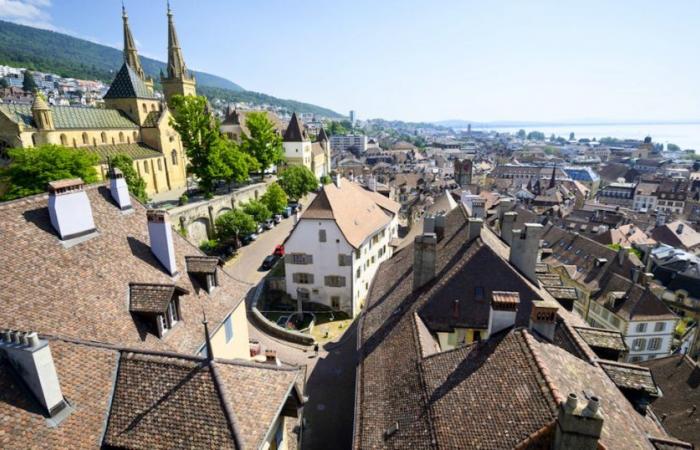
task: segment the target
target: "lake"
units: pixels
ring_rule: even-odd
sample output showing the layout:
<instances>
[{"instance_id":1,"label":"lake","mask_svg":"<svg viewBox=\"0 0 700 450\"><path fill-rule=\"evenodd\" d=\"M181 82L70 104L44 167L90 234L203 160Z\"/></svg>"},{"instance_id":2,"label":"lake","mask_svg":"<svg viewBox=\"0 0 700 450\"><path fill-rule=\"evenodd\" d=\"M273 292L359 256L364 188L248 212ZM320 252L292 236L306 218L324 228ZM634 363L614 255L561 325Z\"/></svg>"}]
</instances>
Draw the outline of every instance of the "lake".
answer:
<instances>
[{"instance_id":1,"label":"lake","mask_svg":"<svg viewBox=\"0 0 700 450\"><path fill-rule=\"evenodd\" d=\"M570 132L574 132L577 139L586 138L591 139L595 138L612 137L620 139L637 139L642 140L647 136L651 136L653 142L666 144L671 143L678 145L683 149L691 149L700 150L700 122L690 124L615 124L589 125L585 124L571 125L543 125L512 127L489 127L483 126L479 127L473 126L473 130L507 132L515 134L519 129L524 129L528 132L533 131L541 131L548 137L552 134L568 138Z\"/></svg>"}]
</instances>

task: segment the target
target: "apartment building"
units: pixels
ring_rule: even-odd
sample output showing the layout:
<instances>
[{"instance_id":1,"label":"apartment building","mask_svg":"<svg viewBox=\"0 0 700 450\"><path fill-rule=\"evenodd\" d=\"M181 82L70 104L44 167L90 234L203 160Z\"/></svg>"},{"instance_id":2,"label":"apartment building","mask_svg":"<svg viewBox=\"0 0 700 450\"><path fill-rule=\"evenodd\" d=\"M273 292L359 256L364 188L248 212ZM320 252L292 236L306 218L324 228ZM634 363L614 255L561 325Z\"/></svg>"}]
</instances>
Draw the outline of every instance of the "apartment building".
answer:
<instances>
[{"instance_id":1,"label":"apartment building","mask_svg":"<svg viewBox=\"0 0 700 450\"><path fill-rule=\"evenodd\" d=\"M398 229L398 218L399 204L378 193L367 189L338 175L334 182L325 186L304 212L285 243L286 291L292 298L321 303L354 316L361 310L379 264L392 256Z\"/></svg>"},{"instance_id":2,"label":"apartment building","mask_svg":"<svg viewBox=\"0 0 700 450\"><path fill-rule=\"evenodd\" d=\"M333 135L330 137L331 147L337 151L349 151L353 150L360 153L364 153L367 149L368 145L368 139L366 135Z\"/></svg>"}]
</instances>

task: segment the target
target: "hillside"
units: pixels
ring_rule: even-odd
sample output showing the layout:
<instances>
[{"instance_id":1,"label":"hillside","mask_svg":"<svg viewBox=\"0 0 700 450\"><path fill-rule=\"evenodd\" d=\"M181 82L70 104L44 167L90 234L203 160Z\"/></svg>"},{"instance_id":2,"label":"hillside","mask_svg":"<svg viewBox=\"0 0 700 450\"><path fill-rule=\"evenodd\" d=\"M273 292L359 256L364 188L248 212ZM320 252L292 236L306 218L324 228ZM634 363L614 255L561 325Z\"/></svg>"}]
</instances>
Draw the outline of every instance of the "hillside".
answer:
<instances>
[{"instance_id":1,"label":"hillside","mask_svg":"<svg viewBox=\"0 0 700 450\"><path fill-rule=\"evenodd\" d=\"M44 72L52 72L64 77L83 79L93 79L111 82L115 72L119 69L123 61L123 56L120 50L56 32L0 21L0 65L23 67ZM211 98L215 97L230 101L247 101L257 104L265 103L293 109L299 112L306 112L339 117L340 115L328 109L305 103L279 99L263 94L247 91L240 86L224 78L203 72L193 71L202 94ZM144 71L157 81L161 71L166 71L166 63L142 56L141 60Z\"/></svg>"}]
</instances>

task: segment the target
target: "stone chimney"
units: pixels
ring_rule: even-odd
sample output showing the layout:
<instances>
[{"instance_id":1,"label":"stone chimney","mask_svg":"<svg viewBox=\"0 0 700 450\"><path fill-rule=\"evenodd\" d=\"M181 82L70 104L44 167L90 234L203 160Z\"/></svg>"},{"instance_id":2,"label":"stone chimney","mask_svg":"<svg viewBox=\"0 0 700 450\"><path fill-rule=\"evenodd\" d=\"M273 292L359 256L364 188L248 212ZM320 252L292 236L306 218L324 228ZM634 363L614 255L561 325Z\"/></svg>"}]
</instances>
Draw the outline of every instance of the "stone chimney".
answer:
<instances>
[{"instance_id":1,"label":"stone chimney","mask_svg":"<svg viewBox=\"0 0 700 450\"><path fill-rule=\"evenodd\" d=\"M445 234L446 216L444 212L436 214L435 219L434 231L436 234L438 242L442 240Z\"/></svg>"},{"instance_id":2,"label":"stone chimney","mask_svg":"<svg viewBox=\"0 0 700 450\"><path fill-rule=\"evenodd\" d=\"M435 216L431 214L427 214L424 216L423 223L423 233L435 233Z\"/></svg>"},{"instance_id":3,"label":"stone chimney","mask_svg":"<svg viewBox=\"0 0 700 450\"><path fill-rule=\"evenodd\" d=\"M425 233L422 235L416 236L414 242L413 284L413 290L416 291L432 280L436 276L437 237L435 233Z\"/></svg>"},{"instance_id":4,"label":"stone chimney","mask_svg":"<svg viewBox=\"0 0 700 450\"><path fill-rule=\"evenodd\" d=\"M127 210L132 208L131 201L127 185L123 173L119 168L115 167L111 168L109 173L110 185L110 192L113 199L121 210Z\"/></svg>"},{"instance_id":5,"label":"stone chimney","mask_svg":"<svg viewBox=\"0 0 700 450\"><path fill-rule=\"evenodd\" d=\"M472 241L481 235L481 230L483 226L483 219L479 218L468 218L468 230L467 228L468 235L468 241Z\"/></svg>"},{"instance_id":6,"label":"stone chimney","mask_svg":"<svg viewBox=\"0 0 700 450\"><path fill-rule=\"evenodd\" d=\"M508 245L512 245L513 235L513 229L518 217L518 213L513 211L508 212L504 213L503 218L500 222L500 227L501 237Z\"/></svg>"},{"instance_id":7,"label":"stone chimney","mask_svg":"<svg viewBox=\"0 0 700 450\"><path fill-rule=\"evenodd\" d=\"M536 271L536 265L539 261L540 240L543 233L543 227L541 224L529 223L525 223L523 230L513 230L513 236L510 248L510 252L509 261L517 268L532 282L537 284Z\"/></svg>"},{"instance_id":8,"label":"stone chimney","mask_svg":"<svg viewBox=\"0 0 700 450\"><path fill-rule=\"evenodd\" d=\"M545 337L551 341L553 340L556 327L556 321L557 311L559 307L558 303L554 303L549 301L537 300L532 302L532 306L529 325L530 329Z\"/></svg>"},{"instance_id":9,"label":"stone chimney","mask_svg":"<svg viewBox=\"0 0 700 450\"><path fill-rule=\"evenodd\" d=\"M488 329L488 337L507 328L515 325L516 316L520 301L518 292L493 291L490 303Z\"/></svg>"},{"instance_id":10,"label":"stone chimney","mask_svg":"<svg viewBox=\"0 0 700 450\"><path fill-rule=\"evenodd\" d=\"M152 252L170 275L174 276L177 272L175 253L171 227L166 212L162 210L148 210L147 214L149 237Z\"/></svg>"},{"instance_id":11,"label":"stone chimney","mask_svg":"<svg viewBox=\"0 0 700 450\"><path fill-rule=\"evenodd\" d=\"M50 219L53 226L63 241L89 234L96 231L89 199L84 189L84 183L81 178L53 181L48 184L49 198L48 206Z\"/></svg>"},{"instance_id":12,"label":"stone chimney","mask_svg":"<svg viewBox=\"0 0 700 450\"><path fill-rule=\"evenodd\" d=\"M503 217L505 213L510 211L513 206L514 202L513 199L509 198L503 198L499 200L498 209L498 217L499 221L503 222Z\"/></svg>"},{"instance_id":13,"label":"stone chimney","mask_svg":"<svg viewBox=\"0 0 700 450\"><path fill-rule=\"evenodd\" d=\"M39 338L36 332L25 332L6 330L0 333L0 350L3 350L14 369L34 395L49 416L54 417L67 406L62 393L57 373L48 342Z\"/></svg>"},{"instance_id":14,"label":"stone chimney","mask_svg":"<svg viewBox=\"0 0 700 450\"><path fill-rule=\"evenodd\" d=\"M676 234L680 235L682 234L684 229L684 225L683 223L679 223L677 226L676 230Z\"/></svg>"},{"instance_id":15,"label":"stone chimney","mask_svg":"<svg viewBox=\"0 0 700 450\"><path fill-rule=\"evenodd\" d=\"M647 287L650 285L655 275L651 272L641 272L639 278L639 282L642 286Z\"/></svg>"},{"instance_id":16,"label":"stone chimney","mask_svg":"<svg viewBox=\"0 0 700 450\"><path fill-rule=\"evenodd\" d=\"M588 402L580 401L575 393L570 393L566 401L561 403L556 423L556 429L553 450L562 450L574 449L581 450L597 450L603 427L603 418L600 411L600 402L598 397L591 396Z\"/></svg>"}]
</instances>

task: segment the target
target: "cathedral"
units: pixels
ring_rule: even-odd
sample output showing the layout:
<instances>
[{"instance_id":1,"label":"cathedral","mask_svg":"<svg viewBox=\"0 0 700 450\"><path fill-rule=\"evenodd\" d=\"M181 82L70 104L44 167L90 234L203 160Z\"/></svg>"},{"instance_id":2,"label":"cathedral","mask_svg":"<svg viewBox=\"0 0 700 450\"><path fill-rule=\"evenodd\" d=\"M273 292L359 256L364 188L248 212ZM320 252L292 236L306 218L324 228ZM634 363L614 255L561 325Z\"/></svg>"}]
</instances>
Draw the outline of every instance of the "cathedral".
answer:
<instances>
[{"instance_id":1,"label":"cathedral","mask_svg":"<svg viewBox=\"0 0 700 450\"><path fill-rule=\"evenodd\" d=\"M119 154L125 154L134 159L134 168L145 181L149 195L185 187L187 158L179 135L170 125L171 114L168 108L173 95L196 95L195 79L186 67L175 29L172 12L168 6L168 56L167 73L160 76L165 98L165 102L154 95L153 80L144 73L129 25L126 10L122 10L124 42L124 62L104 97L104 108L64 106L49 106L40 95L36 95L32 105L0 104L0 148L22 147L28 148L48 144L84 149L100 156L99 173L106 178L109 159Z\"/></svg>"}]
</instances>

